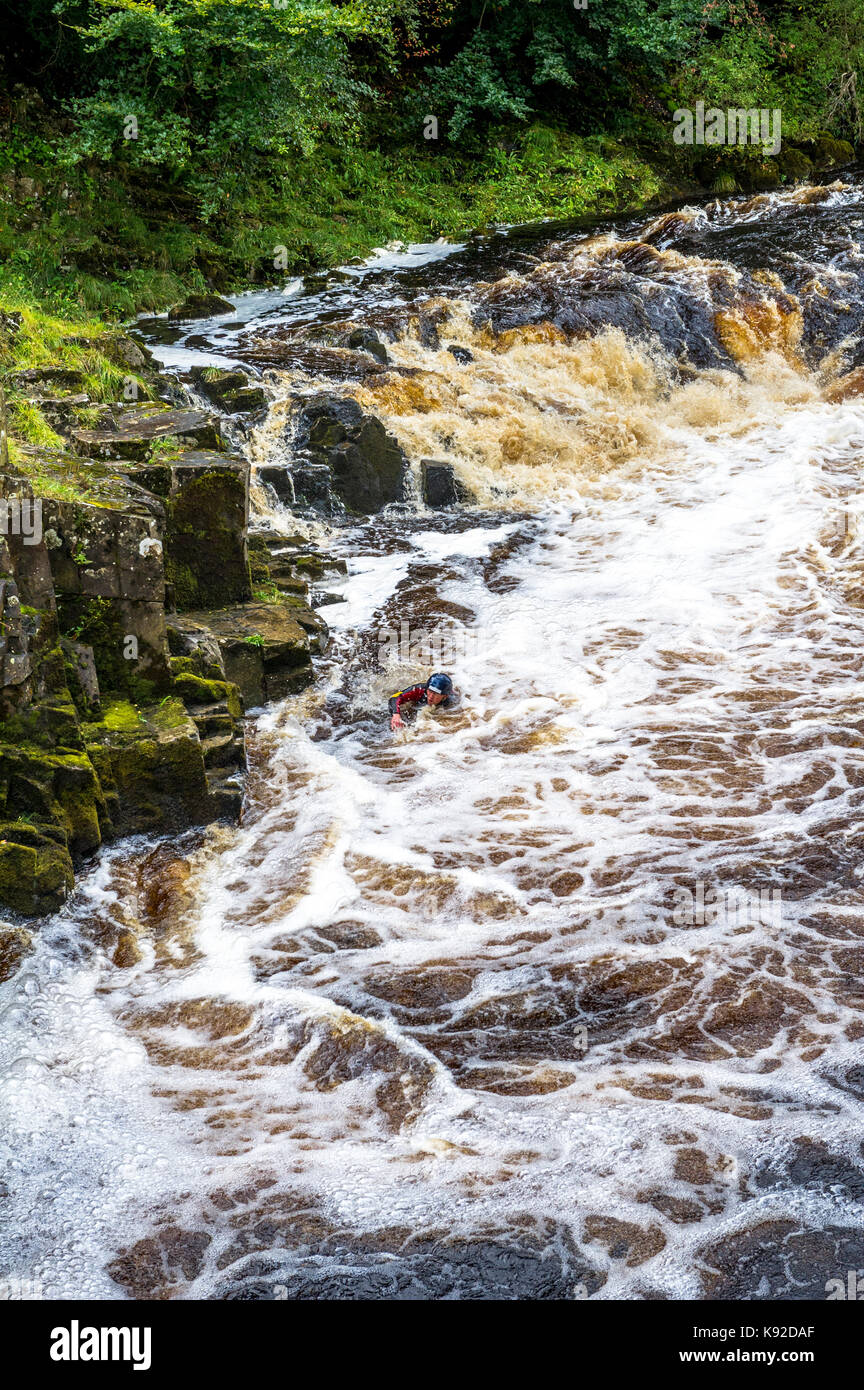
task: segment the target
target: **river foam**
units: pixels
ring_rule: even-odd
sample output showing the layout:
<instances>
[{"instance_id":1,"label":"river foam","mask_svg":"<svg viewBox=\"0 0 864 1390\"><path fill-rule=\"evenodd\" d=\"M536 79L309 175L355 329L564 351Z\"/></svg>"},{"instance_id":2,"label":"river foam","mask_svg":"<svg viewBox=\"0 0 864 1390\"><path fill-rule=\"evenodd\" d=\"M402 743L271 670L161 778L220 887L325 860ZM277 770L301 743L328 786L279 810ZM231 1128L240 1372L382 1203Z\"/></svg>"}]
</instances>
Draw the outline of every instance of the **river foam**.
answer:
<instances>
[{"instance_id":1,"label":"river foam","mask_svg":"<svg viewBox=\"0 0 864 1390\"><path fill-rule=\"evenodd\" d=\"M475 357L463 370L407 328L391 347L433 408L393 409L387 420L417 456L445 430L477 493L496 500L497 514L383 516L330 537L349 560L345 605L319 685L250 721L250 779L243 821L169 845L138 841L107 852L0 995L0 1052L4 1065L4 1254L12 1274L41 1279L49 1295L220 1298L480 1297L641 1299L813 1297L862 1261L862 934L859 813L864 777L860 692L863 403L825 401L819 367L772 348L739 373L714 365L679 380L664 349L630 341L619 327L573 342L476 324L461 298L450 320ZM461 698L450 711L422 711L404 741L389 734L384 697L399 669L380 661L380 636L405 622L428 628L449 620L470 633L454 670ZM137 931L144 957L126 971L112 966L105 944L120 925ZM525 448L505 465L501 439L521 420ZM607 420L594 467L588 423ZM612 468L610 439L626 440Z\"/></svg>"}]
</instances>

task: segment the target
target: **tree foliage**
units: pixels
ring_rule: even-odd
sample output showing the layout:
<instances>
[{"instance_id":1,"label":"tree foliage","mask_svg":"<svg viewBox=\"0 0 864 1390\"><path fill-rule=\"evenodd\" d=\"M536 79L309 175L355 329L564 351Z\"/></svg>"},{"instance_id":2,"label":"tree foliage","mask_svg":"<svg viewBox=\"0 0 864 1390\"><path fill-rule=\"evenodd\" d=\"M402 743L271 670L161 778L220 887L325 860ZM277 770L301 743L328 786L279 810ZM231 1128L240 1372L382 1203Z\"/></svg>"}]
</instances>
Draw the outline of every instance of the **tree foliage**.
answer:
<instances>
[{"instance_id":1,"label":"tree foliage","mask_svg":"<svg viewBox=\"0 0 864 1390\"><path fill-rule=\"evenodd\" d=\"M243 183L320 146L417 144L427 115L437 117L442 143L470 155L488 149L493 130L522 128L538 118L583 135L637 132L647 119L664 120L675 105L781 106L786 133L823 129L861 140L864 127L864 0L589 0L583 9L570 0L8 0L14 29L8 70L32 79L74 118L74 135L60 143L64 160L127 167L156 166L195 193L205 214L213 214Z\"/></svg>"}]
</instances>

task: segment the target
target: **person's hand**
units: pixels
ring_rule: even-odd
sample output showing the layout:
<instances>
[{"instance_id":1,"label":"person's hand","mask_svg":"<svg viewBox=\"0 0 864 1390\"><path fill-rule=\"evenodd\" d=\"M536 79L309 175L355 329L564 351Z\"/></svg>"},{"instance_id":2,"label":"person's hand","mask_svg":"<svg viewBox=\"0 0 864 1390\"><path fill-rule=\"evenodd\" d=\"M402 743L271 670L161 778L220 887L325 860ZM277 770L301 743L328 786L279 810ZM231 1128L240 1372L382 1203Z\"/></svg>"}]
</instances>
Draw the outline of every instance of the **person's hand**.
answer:
<instances>
[{"instance_id":1,"label":"person's hand","mask_svg":"<svg viewBox=\"0 0 864 1390\"><path fill-rule=\"evenodd\" d=\"M396 730L405 727L404 722L398 712L395 712L392 717L390 723L391 730Z\"/></svg>"}]
</instances>

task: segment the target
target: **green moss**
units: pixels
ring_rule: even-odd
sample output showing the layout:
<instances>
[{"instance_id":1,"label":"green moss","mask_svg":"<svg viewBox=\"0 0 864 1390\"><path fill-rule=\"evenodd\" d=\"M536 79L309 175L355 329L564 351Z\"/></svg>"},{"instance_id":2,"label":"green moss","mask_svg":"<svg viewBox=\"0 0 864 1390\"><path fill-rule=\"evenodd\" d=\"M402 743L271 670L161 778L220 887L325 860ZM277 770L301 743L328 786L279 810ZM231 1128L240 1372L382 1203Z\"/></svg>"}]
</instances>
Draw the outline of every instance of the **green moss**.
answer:
<instances>
[{"instance_id":1,"label":"green moss","mask_svg":"<svg viewBox=\"0 0 864 1390\"><path fill-rule=\"evenodd\" d=\"M8 820L27 815L35 822L44 822L63 828L72 855L85 855L93 852L101 844L104 813L104 801L96 772L85 751L58 748L50 752L36 745L0 745L0 786L3 792L2 812Z\"/></svg>"},{"instance_id":2,"label":"green moss","mask_svg":"<svg viewBox=\"0 0 864 1390\"><path fill-rule=\"evenodd\" d=\"M35 882L38 859L37 851L31 847L0 841L0 900L6 908L29 916L38 910L35 891Z\"/></svg>"},{"instance_id":3,"label":"green moss","mask_svg":"<svg viewBox=\"0 0 864 1390\"><path fill-rule=\"evenodd\" d=\"M136 674L136 663L125 659L123 654L127 634L116 605L108 598L86 598L79 595L59 595L57 600L59 620L64 637L92 647L100 691L121 693L140 703L152 698L156 689L154 682Z\"/></svg>"},{"instance_id":4,"label":"green moss","mask_svg":"<svg viewBox=\"0 0 864 1390\"><path fill-rule=\"evenodd\" d=\"M155 708L150 711L147 717L152 726L161 730L167 730L181 727L186 724L188 716L182 700L166 696Z\"/></svg>"},{"instance_id":5,"label":"green moss","mask_svg":"<svg viewBox=\"0 0 864 1390\"><path fill-rule=\"evenodd\" d=\"M240 470L227 467L204 471L184 480L178 492L166 501L165 561L166 578L174 587L174 599L178 610L221 607L251 598L248 563L245 556L246 494L245 480Z\"/></svg>"},{"instance_id":6,"label":"green moss","mask_svg":"<svg viewBox=\"0 0 864 1390\"><path fill-rule=\"evenodd\" d=\"M9 716L0 726L4 743L12 747L32 746L41 750L49 750L59 746L73 749L82 747L77 711L67 691L63 690Z\"/></svg>"},{"instance_id":7,"label":"green moss","mask_svg":"<svg viewBox=\"0 0 864 1390\"><path fill-rule=\"evenodd\" d=\"M158 462L177 457L186 447L178 437L170 434L153 440L150 449L148 462Z\"/></svg>"},{"instance_id":8,"label":"green moss","mask_svg":"<svg viewBox=\"0 0 864 1390\"><path fill-rule=\"evenodd\" d=\"M91 721L85 725L85 738L88 743L94 741L101 732L108 735L125 734L136 736L140 734L143 721L143 715L132 702L119 698L109 698L103 702L102 718L98 721Z\"/></svg>"},{"instance_id":9,"label":"green moss","mask_svg":"<svg viewBox=\"0 0 864 1390\"><path fill-rule=\"evenodd\" d=\"M802 151L792 148L784 148L778 158L778 165L783 176L788 180L793 182L805 180L809 175L813 167L812 160Z\"/></svg>"},{"instance_id":10,"label":"green moss","mask_svg":"<svg viewBox=\"0 0 864 1390\"><path fill-rule=\"evenodd\" d=\"M181 673L175 679L174 686L177 693L186 703L196 705L212 704L226 701L228 693L228 686L226 682L215 680L208 680L190 673Z\"/></svg>"},{"instance_id":11,"label":"green moss","mask_svg":"<svg viewBox=\"0 0 864 1390\"><path fill-rule=\"evenodd\" d=\"M198 606L199 592L197 578L190 565L180 561L165 550L165 582L173 587L174 603L178 611L190 610Z\"/></svg>"}]
</instances>

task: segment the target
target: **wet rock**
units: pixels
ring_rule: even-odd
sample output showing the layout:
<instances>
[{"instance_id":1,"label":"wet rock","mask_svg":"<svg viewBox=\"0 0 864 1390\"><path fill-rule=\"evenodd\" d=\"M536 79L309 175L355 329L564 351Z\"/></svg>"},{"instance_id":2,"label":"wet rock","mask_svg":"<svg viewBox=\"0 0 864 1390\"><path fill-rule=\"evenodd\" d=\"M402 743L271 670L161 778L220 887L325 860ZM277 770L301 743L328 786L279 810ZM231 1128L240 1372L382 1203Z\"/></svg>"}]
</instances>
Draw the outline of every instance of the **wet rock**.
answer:
<instances>
[{"instance_id":1,"label":"wet rock","mask_svg":"<svg viewBox=\"0 0 864 1390\"><path fill-rule=\"evenodd\" d=\"M29 931L0 922L0 983L4 983L16 973L23 961L33 948L33 939Z\"/></svg>"},{"instance_id":2,"label":"wet rock","mask_svg":"<svg viewBox=\"0 0 864 1390\"><path fill-rule=\"evenodd\" d=\"M825 1079L839 1089L846 1091L860 1100L864 1100L864 1064L856 1064L833 1073L827 1074Z\"/></svg>"},{"instance_id":3,"label":"wet rock","mask_svg":"<svg viewBox=\"0 0 864 1390\"><path fill-rule=\"evenodd\" d=\"M142 960L142 952L135 935L131 930L125 929L119 932L116 945L112 955L112 963L119 968L131 968Z\"/></svg>"},{"instance_id":4,"label":"wet rock","mask_svg":"<svg viewBox=\"0 0 864 1390\"><path fill-rule=\"evenodd\" d=\"M828 1281L833 1278L845 1279L846 1271L864 1268L864 1230L829 1224L821 1229L813 1229L797 1221L784 1219L764 1222L703 1247L696 1256L706 1297L711 1300L748 1301L776 1300L789 1301L825 1300Z\"/></svg>"},{"instance_id":5,"label":"wet rock","mask_svg":"<svg viewBox=\"0 0 864 1390\"><path fill-rule=\"evenodd\" d=\"M273 602L255 602L232 606L215 612L201 612L185 615L185 622L172 624L182 630L186 623L209 629L218 644L227 679L238 686L248 709L304 688L312 679L311 655L312 649L309 633L298 620L298 615L307 613L314 622L323 625L305 606L282 600Z\"/></svg>"},{"instance_id":6,"label":"wet rock","mask_svg":"<svg viewBox=\"0 0 864 1390\"><path fill-rule=\"evenodd\" d=\"M184 617L173 616L168 619L166 626L169 649L172 655L171 666L172 672L177 671L173 661L184 660L189 662L188 670L206 680L225 680L225 669L218 640L209 627Z\"/></svg>"},{"instance_id":7,"label":"wet rock","mask_svg":"<svg viewBox=\"0 0 864 1390\"><path fill-rule=\"evenodd\" d=\"M434 1008L463 999L471 992L477 971L427 967L395 972L379 973L367 979L366 986L372 996L394 1003L407 1010Z\"/></svg>"},{"instance_id":8,"label":"wet rock","mask_svg":"<svg viewBox=\"0 0 864 1390\"><path fill-rule=\"evenodd\" d=\"M196 1278L203 1266L205 1254L213 1239L208 1233L188 1230L172 1225L124 1250L106 1269L110 1277L132 1297L138 1299L168 1297Z\"/></svg>"},{"instance_id":9,"label":"wet rock","mask_svg":"<svg viewBox=\"0 0 864 1390\"><path fill-rule=\"evenodd\" d=\"M772 1190L780 1188L800 1188L822 1192L842 1193L855 1204L864 1201L864 1169L843 1154L834 1152L823 1142L802 1137L794 1140L794 1150L782 1166L773 1160L760 1163L755 1171L755 1182L759 1188Z\"/></svg>"},{"instance_id":10,"label":"wet rock","mask_svg":"<svg viewBox=\"0 0 864 1390\"><path fill-rule=\"evenodd\" d=\"M182 698L198 732L207 781L216 817L235 819L241 810L246 762L242 696L237 686L223 680L205 679L189 670L178 669L181 663L193 666L192 658L172 658L172 670L175 675L175 691Z\"/></svg>"},{"instance_id":11,"label":"wet rock","mask_svg":"<svg viewBox=\"0 0 864 1390\"><path fill-rule=\"evenodd\" d=\"M421 483L422 495L426 505L432 508L441 508L455 506L470 499L470 494L456 476L453 465L445 461L421 459Z\"/></svg>"},{"instance_id":12,"label":"wet rock","mask_svg":"<svg viewBox=\"0 0 864 1390\"><path fill-rule=\"evenodd\" d=\"M272 1299L275 1284L285 1285L292 1300L364 1301L368 1300L405 1301L544 1301L589 1298L605 1284L606 1276L576 1251L564 1233L550 1235L548 1243L524 1233L498 1232L448 1240L436 1235L407 1235L403 1232L388 1242L361 1235L350 1242L330 1240L321 1251L319 1241L313 1258L291 1263L288 1278L282 1265L271 1273L246 1262L246 1278L234 1281L220 1297L245 1300Z\"/></svg>"},{"instance_id":13,"label":"wet rock","mask_svg":"<svg viewBox=\"0 0 864 1390\"><path fill-rule=\"evenodd\" d=\"M221 449L221 436L218 424L213 417L195 409L173 409L157 403L114 411L114 424L97 429L72 428L69 435L72 445L82 455L93 458L108 458L142 462L150 458L158 441L171 438L196 449Z\"/></svg>"},{"instance_id":14,"label":"wet rock","mask_svg":"<svg viewBox=\"0 0 864 1390\"><path fill-rule=\"evenodd\" d=\"M0 901L7 909L25 916L37 916L57 910L66 899L74 881L71 857L62 838L56 838L50 825L38 828L22 822L0 822ZM12 941L8 949L15 948ZM0 765L4 761L0 754Z\"/></svg>"},{"instance_id":15,"label":"wet rock","mask_svg":"<svg viewBox=\"0 0 864 1390\"><path fill-rule=\"evenodd\" d=\"M388 363L389 357L385 346L376 332L368 327L361 327L350 332L347 341L347 346L352 349L361 349L369 353L384 365Z\"/></svg>"},{"instance_id":16,"label":"wet rock","mask_svg":"<svg viewBox=\"0 0 864 1390\"><path fill-rule=\"evenodd\" d=\"M7 823L5 829L6 837L41 850L45 834L65 847L67 843L73 855L88 855L101 844L101 825L105 817L104 799L94 769L84 751L61 748L41 748L23 740L0 745L0 812L7 822L18 821L14 827Z\"/></svg>"},{"instance_id":17,"label":"wet rock","mask_svg":"<svg viewBox=\"0 0 864 1390\"><path fill-rule=\"evenodd\" d=\"M272 488L279 500L289 507L306 507L318 510L329 510L333 505L332 477L330 469L326 464L318 464L297 460L291 466L277 465L264 465L258 469L258 479Z\"/></svg>"},{"instance_id":18,"label":"wet rock","mask_svg":"<svg viewBox=\"0 0 864 1390\"><path fill-rule=\"evenodd\" d=\"M585 1221L585 1239L589 1242L596 1242L605 1247L610 1257L614 1259L623 1260L628 1267L636 1267L660 1252L666 1246L666 1237L657 1225L646 1228L632 1222L627 1222L615 1217L599 1215L589 1215Z\"/></svg>"},{"instance_id":19,"label":"wet rock","mask_svg":"<svg viewBox=\"0 0 864 1390\"><path fill-rule=\"evenodd\" d=\"M128 488L110 505L43 499L43 517L61 631L71 640L92 648L99 688L145 697L170 688L166 649L164 604L165 586L161 532L164 510L156 498L141 501L142 491Z\"/></svg>"},{"instance_id":20,"label":"wet rock","mask_svg":"<svg viewBox=\"0 0 864 1390\"><path fill-rule=\"evenodd\" d=\"M375 1093L376 1104L390 1128L397 1129L420 1114L425 1096L434 1078L435 1068L431 1062L390 1038L380 1026L360 1017L346 1013L309 1022L304 1032L309 1046L304 1055L303 1071L319 1090L327 1091L363 1076L381 1072L388 1075L378 1083Z\"/></svg>"},{"instance_id":21,"label":"wet rock","mask_svg":"<svg viewBox=\"0 0 864 1390\"><path fill-rule=\"evenodd\" d=\"M256 335L248 345L238 343L237 350L243 361L261 368L268 367L305 373L320 378L336 381L360 381L381 376L389 368L365 352L344 348L326 347L303 340L292 340L290 329L280 335L276 333L266 336Z\"/></svg>"},{"instance_id":22,"label":"wet rock","mask_svg":"<svg viewBox=\"0 0 864 1390\"><path fill-rule=\"evenodd\" d=\"M291 470L310 465L329 470L329 490L350 511L369 514L389 503L404 500L407 461L395 438L389 435L376 417L364 414L356 401L320 392L302 403L296 418L295 450L300 457Z\"/></svg>"},{"instance_id":23,"label":"wet rock","mask_svg":"<svg viewBox=\"0 0 864 1390\"><path fill-rule=\"evenodd\" d=\"M252 597L247 548L247 530L249 506L249 464L243 457L206 450L185 450L164 456L136 470L136 477L164 500L165 577L172 590L173 605L180 610L213 607L244 601Z\"/></svg>"},{"instance_id":24,"label":"wet rock","mask_svg":"<svg viewBox=\"0 0 864 1390\"><path fill-rule=\"evenodd\" d=\"M447 349L459 364L466 364L474 361L474 355L468 348L455 344L448 344Z\"/></svg>"},{"instance_id":25,"label":"wet rock","mask_svg":"<svg viewBox=\"0 0 864 1390\"><path fill-rule=\"evenodd\" d=\"M250 387L247 376L239 370L197 366L191 369L190 375L198 390L222 411L229 414L245 413L260 409L267 404L267 396L262 387Z\"/></svg>"},{"instance_id":26,"label":"wet rock","mask_svg":"<svg viewBox=\"0 0 864 1390\"><path fill-rule=\"evenodd\" d=\"M179 699L170 699L153 706L140 709L121 699L107 702L103 720L83 726L87 750L108 802L113 828L117 834L160 833L179 830L214 819L199 732Z\"/></svg>"},{"instance_id":27,"label":"wet rock","mask_svg":"<svg viewBox=\"0 0 864 1390\"><path fill-rule=\"evenodd\" d=\"M214 317L223 314L235 312L235 306L228 301L215 294L201 293L195 293L188 296L185 300L169 309L168 314L169 323Z\"/></svg>"},{"instance_id":28,"label":"wet rock","mask_svg":"<svg viewBox=\"0 0 864 1390\"><path fill-rule=\"evenodd\" d=\"M363 923L349 921L329 924L316 929L319 935L330 941L339 949L353 950L358 949L371 949L381 944L383 939L375 929Z\"/></svg>"},{"instance_id":29,"label":"wet rock","mask_svg":"<svg viewBox=\"0 0 864 1390\"><path fill-rule=\"evenodd\" d=\"M825 399L832 403L838 403L864 394L864 368L859 367L834 380L824 391Z\"/></svg>"}]
</instances>

